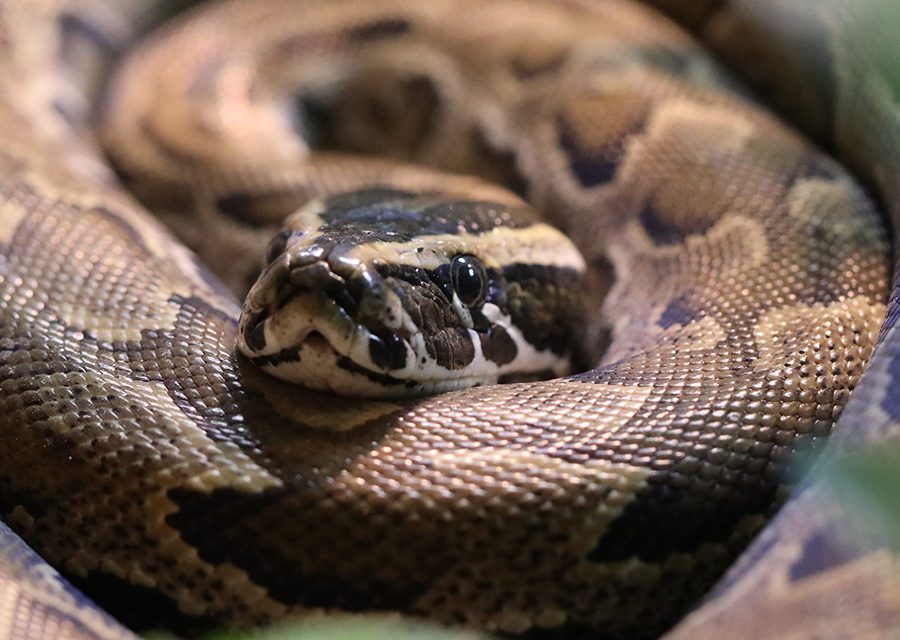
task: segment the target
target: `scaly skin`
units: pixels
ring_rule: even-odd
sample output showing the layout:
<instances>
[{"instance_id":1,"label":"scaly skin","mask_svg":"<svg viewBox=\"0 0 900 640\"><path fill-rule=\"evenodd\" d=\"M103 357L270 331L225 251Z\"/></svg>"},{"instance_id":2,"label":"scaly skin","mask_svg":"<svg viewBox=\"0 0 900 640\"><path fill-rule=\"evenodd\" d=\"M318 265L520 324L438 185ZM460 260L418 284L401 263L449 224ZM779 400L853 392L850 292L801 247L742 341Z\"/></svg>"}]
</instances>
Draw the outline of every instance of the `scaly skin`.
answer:
<instances>
[{"instance_id":1,"label":"scaly skin","mask_svg":"<svg viewBox=\"0 0 900 640\"><path fill-rule=\"evenodd\" d=\"M618 2L571 3L323 2L271 2L227 3L149 40L129 57L99 110L104 144L139 196L173 221L175 205L192 205L205 225L176 221L192 246L230 256L257 241L280 213L311 196L378 181L404 187L429 185L433 174L398 165L314 155L293 133L284 106L294 91L318 100L329 73L370 69L338 102L331 132L359 131L359 137L328 142L364 151L379 141L378 127L357 117L373 99L398 117L392 154L460 171L475 168L523 189L532 203L575 240L593 270L591 296L603 300L587 330L588 353L604 353L597 367L571 378L470 390L407 403L350 402L296 390L263 376L235 354L237 308L231 294L117 185L92 144L79 89L56 56L56 6L9 2L0 13L0 269L0 435L3 519L46 558L70 574L151 589L189 614L241 625L264 623L313 608L388 609L491 630L556 635L652 636L670 624L712 584L771 513L794 447L821 443L855 387L887 309L887 239L869 199L842 169L757 106L681 32L649 12ZM121 41L128 32L100 4L68 9L68 42ZM872 439L893 434L888 377L869 375L869 395L889 418ZM768 534L773 549L789 549L790 516L789 510ZM875 360L889 372L893 333L887 332ZM434 123L416 110L432 102L445 108ZM223 270L234 289L244 285L234 271ZM251 221L234 221L235 202ZM732 584L757 576L745 567Z\"/></svg>"}]
</instances>

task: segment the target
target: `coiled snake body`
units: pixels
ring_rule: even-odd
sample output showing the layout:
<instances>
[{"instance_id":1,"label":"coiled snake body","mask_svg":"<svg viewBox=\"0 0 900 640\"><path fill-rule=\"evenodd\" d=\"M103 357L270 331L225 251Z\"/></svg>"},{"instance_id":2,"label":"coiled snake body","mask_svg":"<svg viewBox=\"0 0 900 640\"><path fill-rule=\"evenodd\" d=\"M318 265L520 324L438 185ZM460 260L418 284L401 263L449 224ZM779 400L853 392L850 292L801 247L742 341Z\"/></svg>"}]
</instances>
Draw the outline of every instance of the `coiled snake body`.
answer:
<instances>
[{"instance_id":1,"label":"coiled snake body","mask_svg":"<svg viewBox=\"0 0 900 640\"><path fill-rule=\"evenodd\" d=\"M0 438L0 494L4 521L49 561L90 585L149 591L181 614L235 625L262 624L313 609L397 611L487 630L540 635L637 637L659 633L709 588L772 513L794 448L821 442L856 387L885 318L880 345L841 424L860 441L895 440L900 416L889 390L897 375L896 302L888 306L888 239L873 204L847 172L758 106L681 31L646 8L620 2L271 2L226 2L191 15L137 47L92 107L93 81L143 14L142 5L4 3L0 7ZM467 199L519 207L518 197L482 182L381 159L310 152L316 145L477 173L516 190L575 242L589 265L585 296L593 312L583 339L588 370L568 377L472 389L416 400L341 400L276 381L236 352L238 310L232 294L135 202L100 159L88 109L119 175L237 290L275 225L311 198L364 187L465 192ZM690 619L692 638L783 601L809 625L843 622L861 634L898 625L896 572L896 557L876 545L825 560L835 515L825 489L813 485L793 499L714 600ZM793 108L825 104L812 129L870 116L858 137L839 127L832 141L874 187L893 216L897 151L892 110L877 68L858 91L834 90L820 103L818 77L796 90ZM121 633L42 570L39 590L24 582L21 614L9 616L8 628L105 636ZM767 31L759 15L779 16L774 0L766 13L731 4L684 16L732 52ZM518 326L541 313L549 299L541 271L518 269ZM872 17L823 5L817 8L847 66L855 60L842 36ZM857 605L817 621L811 606L837 593ZM809 63L785 44L772 55L787 60L775 88ZM448 337L441 366L454 367L466 342ZM499 363L498 347L488 340L478 353ZM812 576L816 596L790 584ZM866 617L855 595L879 615Z\"/></svg>"}]
</instances>

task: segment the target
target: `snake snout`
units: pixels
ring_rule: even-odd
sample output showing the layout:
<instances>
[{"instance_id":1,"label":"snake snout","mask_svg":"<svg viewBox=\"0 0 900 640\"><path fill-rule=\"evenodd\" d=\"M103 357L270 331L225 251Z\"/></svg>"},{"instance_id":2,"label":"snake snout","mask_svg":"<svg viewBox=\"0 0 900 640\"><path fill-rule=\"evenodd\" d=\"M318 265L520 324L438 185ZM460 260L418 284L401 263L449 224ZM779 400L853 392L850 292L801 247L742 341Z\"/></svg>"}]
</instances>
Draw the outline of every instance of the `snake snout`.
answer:
<instances>
[{"instance_id":1,"label":"snake snout","mask_svg":"<svg viewBox=\"0 0 900 640\"><path fill-rule=\"evenodd\" d=\"M404 312L397 294L373 266L349 260L338 244L327 247L319 245L290 250L272 260L248 295L242 313L239 329L239 346L242 352L276 377L315 388L335 390L335 371L369 372L375 376L406 369L411 359L411 347L397 329Z\"/></svg>"}]
</instances>

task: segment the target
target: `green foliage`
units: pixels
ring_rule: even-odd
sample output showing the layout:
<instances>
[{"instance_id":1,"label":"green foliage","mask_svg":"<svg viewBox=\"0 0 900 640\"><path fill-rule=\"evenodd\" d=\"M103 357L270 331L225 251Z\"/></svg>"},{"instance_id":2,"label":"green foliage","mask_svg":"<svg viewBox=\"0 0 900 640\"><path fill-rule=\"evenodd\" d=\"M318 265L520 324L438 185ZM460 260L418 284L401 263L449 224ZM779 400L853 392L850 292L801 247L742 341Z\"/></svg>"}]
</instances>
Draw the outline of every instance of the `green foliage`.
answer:
<instances>
[{"instance_id":1,"label":"green foliage","mask_svg":"<svg viewBox=\"0 0 900 640\"><path fill-rule=\"evenodd\" d=\"M894 446L885 448L866 448L829 456L814 471L819 478L823 479L841 501L849 515L860 523L864 523L868 538L880 540L895 552L900 553L900 447Z\"/></svg>"},{"instance_id":2,"label":"green foliage","mask_svg":"<svg viewBox=\"0 0 900 640\"><path fill-rule=\"evenodd\" d=\"M376 616L336 616L332 618L319 616L313 621L306 621L277 626L267 630L252 632L220 632L207 636L207 640L487 640L489 636L472 632L448 630L423 622L406 620L388 619Z\"/></svg>"}]
</instances>

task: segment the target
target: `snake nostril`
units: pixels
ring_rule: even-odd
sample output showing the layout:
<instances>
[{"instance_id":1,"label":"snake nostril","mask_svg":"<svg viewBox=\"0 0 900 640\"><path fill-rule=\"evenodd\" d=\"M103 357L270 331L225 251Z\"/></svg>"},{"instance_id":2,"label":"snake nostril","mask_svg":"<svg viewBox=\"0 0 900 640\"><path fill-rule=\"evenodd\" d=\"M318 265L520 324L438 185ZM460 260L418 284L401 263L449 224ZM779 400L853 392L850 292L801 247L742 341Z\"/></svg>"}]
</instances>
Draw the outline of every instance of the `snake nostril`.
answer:
<instances>
[{"instance_id":1,"label":"snake nostril","mask_svg":"<svg viewBox=\"0 0 900 640\"><path fill-rule=\"evenodd\" d=\"M266 316L262 313L257 313L250 317L244 325L243 330L244 341L249 348L256 352L260 352L266 347L265 328L265 322Z\"/></svg>"},{"instance_id":2,"label":"snake nostril","mask_svg":"<svg viewBox=\"0 0 900 640\"><path fill-rule=\"evenodd\" d=\"M285 250L289 239L291 235L291 231L286 229L282 229L273 237L268 246L265 257L265 264L268 265L275 261Z\"/></svg>"},{"instance_id":3,"label":"snake nostril","mask_svg":"<svg viewBox=\"0 0 900 640\"><path fill-rule=\"evenodd\" d=\"M348 296L358 302L362 299L367 288L365 280L362 277L355 275L347 280L346 292Z\"/></svg>"},{"instance_id":4,"label":"snake nostril","mask_svg":"<svg viewBox=\"0 0 900 640\"><path fill-rule=\"evenodd\" d=\"M341 286L326 291L333 301L351 317L355 317L359 310L360 304L359 299L355 297L349 292L347 287Z\"/></svg>"},{"instance_id":5,"label":"snake nostril","mask_svg":"<svg viewBox=\"0 0 900 640\"><path fill-rule=\"evenodd\" d=\"M291 267L289 279L291 285L295 288L321 292L333 300L337 306L346 312L352 318L356 316L367 287L360 279L351 278L349 282L332 270L326 261L321 261L305 262Z\"/></svg>"}]
</instances>

